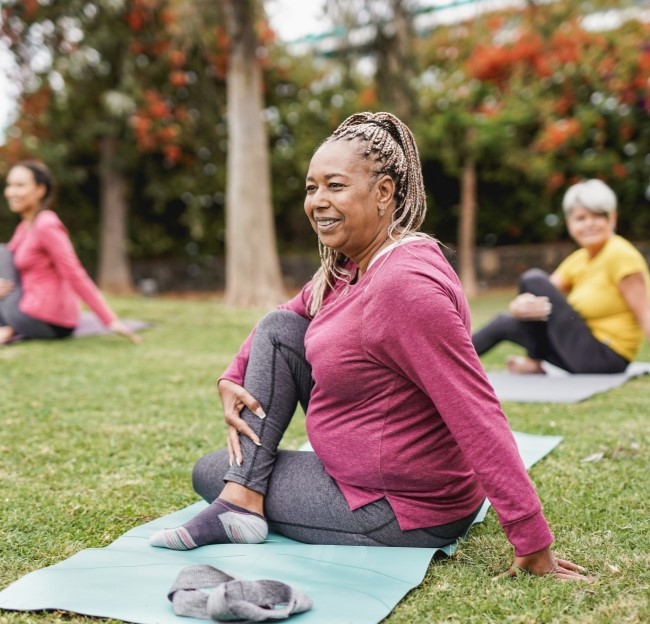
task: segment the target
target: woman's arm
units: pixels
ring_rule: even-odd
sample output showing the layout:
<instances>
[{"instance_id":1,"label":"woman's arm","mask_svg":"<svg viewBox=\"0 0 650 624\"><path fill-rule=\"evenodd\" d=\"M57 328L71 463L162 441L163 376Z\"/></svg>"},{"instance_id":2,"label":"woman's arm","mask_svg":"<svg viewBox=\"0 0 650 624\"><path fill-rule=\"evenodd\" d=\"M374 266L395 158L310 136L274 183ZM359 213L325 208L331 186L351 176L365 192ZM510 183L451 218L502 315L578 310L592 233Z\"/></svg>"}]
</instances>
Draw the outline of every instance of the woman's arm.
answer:
<instances>
[{"instance_id":1,"label":"woman's arm","mask_svg":"<svg viewBox=\"0 0 650 624\"><path fill-rule=\"evenodd\" d=\"M108 305L97 287L87 273L80 261L74 249L66 228L55 214L48 211L42 214L37 222L40 243L47 252L58 275L69 283L78 297L87 304L90 308L111 331L126 338L137 345L142 339L122 323Z\"/></svg>"},{"instance_id":2,"label":"woman's arm","mask_svg":"<svg viewBox=\"0 0 650 624\"><path fill-rule=\"evenodd\" d=\"M557 270L550 275L549 280L557 289L566 294L571 290L569 285Z\"/></svg>"},{"instance_id":3,"label":"woman's arm","mask_svg":"<svg viewBox=\"0 0 650 624\"><path fill-rule=\"evenodd\" d=\"M619 282L619 289L628 306L632 311L636 318L646 338L650 341L650 303L648 300L648 294L644 278L642 273L637 272L626 276Z\"/></svg>"}]
</instances>

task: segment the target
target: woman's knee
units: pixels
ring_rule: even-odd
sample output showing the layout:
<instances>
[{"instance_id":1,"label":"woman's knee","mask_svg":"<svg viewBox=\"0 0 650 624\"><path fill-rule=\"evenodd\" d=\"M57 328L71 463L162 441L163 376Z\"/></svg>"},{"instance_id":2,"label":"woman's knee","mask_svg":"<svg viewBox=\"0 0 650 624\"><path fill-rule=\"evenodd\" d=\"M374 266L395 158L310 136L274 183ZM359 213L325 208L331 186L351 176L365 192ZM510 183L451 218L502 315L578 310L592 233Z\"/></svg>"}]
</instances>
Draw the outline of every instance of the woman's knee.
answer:
<instances>
[{"instance_id":1,"label":"woman's knee","mask_svg":"<svg viewBox=\"0 0 650 624\"><path fill-rule=\"evenodd\" d=\"M294 342L298 345L304 345L304 335L309 325L309 321L296 313L288 310L274 310L263 317L259 322L256 329L256 335L259 334L267 336L275 343L279 342L285 344Z\"/></svg>"},{"instance_id":2,"label":"woman's knee","mask_svg":"<svg viewBox=\"0 0 650 624\"><path fill-rule=\"evenodd\" d=\"M195 465L192 472L192 484L195 492L208 502L211 502L217 498L221 492L224 486L224 478L229 468L229 455L227 449L223 449L216 452L206 455L198 460Z\"/></svg>"},{"instance_id":3,"label":"woman's knee","mask_svg":"<svg viewBox=\"0 0 650 624\"><path fill-rule=\"evenodd\" d=\"M550 282L548 273L538 268L533 268L526 271L520 276L519 283L519 292L537 294L546 290Z\"/></svg>"}]
</instances>

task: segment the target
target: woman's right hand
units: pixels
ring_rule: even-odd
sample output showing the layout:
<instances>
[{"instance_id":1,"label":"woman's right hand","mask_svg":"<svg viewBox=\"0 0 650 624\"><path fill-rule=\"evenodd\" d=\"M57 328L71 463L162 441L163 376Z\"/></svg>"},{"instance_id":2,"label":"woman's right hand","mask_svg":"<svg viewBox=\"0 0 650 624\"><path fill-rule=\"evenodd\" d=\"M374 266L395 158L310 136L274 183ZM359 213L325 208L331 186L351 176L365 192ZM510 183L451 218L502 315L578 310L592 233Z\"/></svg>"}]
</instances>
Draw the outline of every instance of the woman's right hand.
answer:
<instances>
[{"instance_id":1,"label":"woman's right hand","mask_svg":"<svg viewBox=\"0 0 650 624\"><path fill-rule=\"evenodd\" d=\"M0 279L0 299L4 298L13 290L14 286L14 282L10 280L4 279Z\"/></svg>"},{"instance_id":2,"label":"woman's right hand","mask_svg":"<svg viewBox=\"0 0 650 624\"><path fill-rule=\"evenodd\" d=\"M552 305L547 296L536 296L530 293L522 293L512 300L509 306L510 312L515 319L526 321L546 321L551 313L552 309Z\"/></svg>"},{"instance_id":3,"label":"woman's right hand","mask_svg":"<svg viewBox=\"0 0 650 624\"><path fill-rule=\"evenodd\" d=\"M230 465L234 462L240 467L243 461L239 437L242 434L248 436L256 445L261 446L260 439L240 415L242 409L247 408L262 420L266 416L259 402L244 388L235 382L225 379L220 379L217 384L217 388L224 410L224 416L228 429L227 439Z\"/></svg>"}]
</instances>

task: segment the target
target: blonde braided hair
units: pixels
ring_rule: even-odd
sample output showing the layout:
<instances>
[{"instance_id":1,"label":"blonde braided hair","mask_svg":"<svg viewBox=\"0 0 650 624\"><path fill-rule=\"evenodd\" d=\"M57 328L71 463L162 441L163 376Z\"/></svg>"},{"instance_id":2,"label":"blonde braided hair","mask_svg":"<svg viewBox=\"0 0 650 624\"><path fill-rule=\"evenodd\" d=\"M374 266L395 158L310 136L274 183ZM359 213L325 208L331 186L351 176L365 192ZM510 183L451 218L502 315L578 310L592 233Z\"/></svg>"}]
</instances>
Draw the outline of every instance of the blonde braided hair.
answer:
<instances>
[{"instance_id":1,"label":"blonde braided hair","mask_svg":"<svg viewBox=\"0 0 650 624\"><path fill-rule=\"evenodd\" d=\"M363 112L348 116L322 145L340 140L357 141L364 146L358 155L375 163L376 168L373 172L373 178L388 174L395 183L395 207L387 235L397 241L405 236L417 232L423 223L426 213L426 197L419 154L414 136L406 124L390 113L382 112ZM326 293L340 279L351 279L351 273L344 267L348 259L344 254L323 245L319 239L318 243L321 264L312 281L312 290L309 301L309 312L313 317L320 308Z\"/></svg>"}]
</instances>

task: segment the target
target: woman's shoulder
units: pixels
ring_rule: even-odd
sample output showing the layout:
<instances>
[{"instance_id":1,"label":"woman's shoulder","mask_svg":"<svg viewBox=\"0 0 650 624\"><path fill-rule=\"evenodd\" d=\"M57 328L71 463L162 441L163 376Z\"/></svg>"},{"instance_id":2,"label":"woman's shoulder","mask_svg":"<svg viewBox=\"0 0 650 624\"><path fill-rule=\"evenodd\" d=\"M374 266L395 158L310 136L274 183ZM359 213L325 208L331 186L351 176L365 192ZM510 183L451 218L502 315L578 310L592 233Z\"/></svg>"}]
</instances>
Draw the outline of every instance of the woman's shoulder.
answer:
<instances>
[{"instance_id":1,"label":"woman's shoulder","mask_svg":"<svg viewBox=\"0 0 650 624\"><path fill-rule=\"evenodd\" d=\"M398 245L383 257L377 260L373 279L381 288L392 287L402 289L419 284L436 282L448 284L452 281L455 285L458 279L456 274L443 252L439 243L431 237L415 237Z\"/></svg>"},{"instance_id":2,"label":"woman's shoulder","mask_svg":"<svg viewBox=\"0 0 650 624\"><path fill-rule=\"evenodd\" d=\"M41 210L34 220L32 226L32 230L39 234L43 234L53 230L59 230L65 232L67 235L67 229L57 214L51 210Z\"/></svg>"},{"instance_id":3,"label":"woman's shoulder","mask_svg":"<svg viewBox=\"0 0 650 624\"><path fill-rule=\"evenodd\" d=\"M615 257L627 258L644 259L643 255L640 251L634 244L618 234L612 236L607 246L608 255Z\"/></svg>"},{"instance_id":4,"label":"woman's shoulder","mask_svg":"<svg viewBox=\"0 0 650 624\"><path fill-rule=\"evenodd\" d=\"M411 239L397 246L394 251L394 260L396 267L403 271L410 272L417 272L423 269L426 270L432 266L439 267L451 268L440 243L432 237L418 236Z\"/></svg>"},{"instance_id":5,"label":"woman's shoulder","mask_svg":"<svg viewBox=\"0 0 650 624\"><path fill-rule=\"evenodd\" d=\"M59 217L54 211L47 209L40 211L35 218L32 225L33 228L44 228L54 226L63 226L63 224Z\"/></svg>"}]
</instances>

